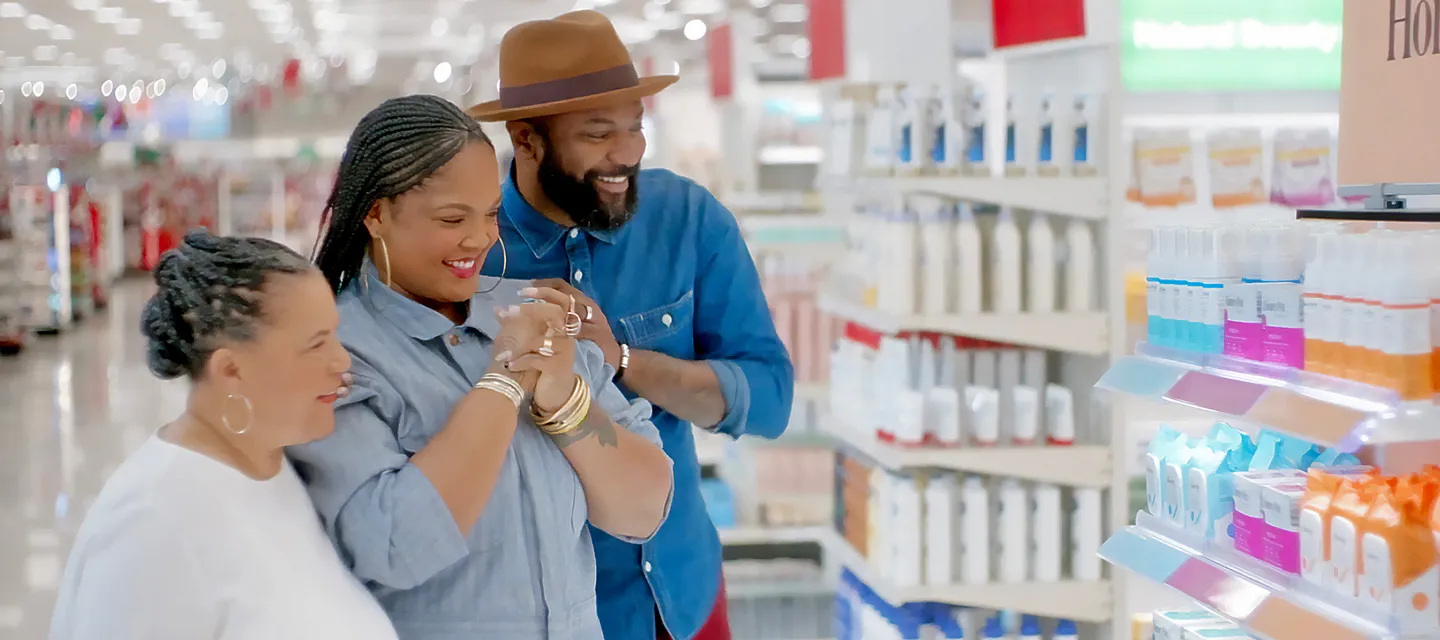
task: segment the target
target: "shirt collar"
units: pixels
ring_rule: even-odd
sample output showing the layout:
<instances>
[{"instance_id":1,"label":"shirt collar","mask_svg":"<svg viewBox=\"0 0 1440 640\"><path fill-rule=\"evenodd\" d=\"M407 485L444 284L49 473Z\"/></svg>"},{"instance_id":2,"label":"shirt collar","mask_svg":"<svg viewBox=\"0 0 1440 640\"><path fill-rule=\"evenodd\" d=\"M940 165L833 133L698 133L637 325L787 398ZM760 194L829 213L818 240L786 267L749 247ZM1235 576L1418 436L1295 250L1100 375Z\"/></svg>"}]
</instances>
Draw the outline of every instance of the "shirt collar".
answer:
<instances>
[{"instance_id":1,"label":"shirt collar","mask_svg":"<svg viewBox=\"0 0 1440 640\"><path fill-rule=\"evenodd\" d=\"M364 281L350 283L347 287L377 313L385 317L412 338L422 341L432 340L445 334L456 326L442 314L403 295L383 283L374 264L367 258L362 270ZM461 326L469 327L492 339L497 336L500 328L499 321L495 314L495 298L491 293L477 292L468 305L468 316Z\"/></svg>"},{"instance_id":2,"label":"shirt collar","mask_svg":"<svg viewBox=\"0 0 1440 640\"><path fill-rule=\"evenodd\" d=\"M502 213L529 247L536 259L548 254L570 229L551 220L532 207L520 192L515 181L515 170L512 163L511 173L503 185L502 198ZM608 244L614 244L614 230L598 230L580 229L580 231Z\"/></svg>"}]
</instances>

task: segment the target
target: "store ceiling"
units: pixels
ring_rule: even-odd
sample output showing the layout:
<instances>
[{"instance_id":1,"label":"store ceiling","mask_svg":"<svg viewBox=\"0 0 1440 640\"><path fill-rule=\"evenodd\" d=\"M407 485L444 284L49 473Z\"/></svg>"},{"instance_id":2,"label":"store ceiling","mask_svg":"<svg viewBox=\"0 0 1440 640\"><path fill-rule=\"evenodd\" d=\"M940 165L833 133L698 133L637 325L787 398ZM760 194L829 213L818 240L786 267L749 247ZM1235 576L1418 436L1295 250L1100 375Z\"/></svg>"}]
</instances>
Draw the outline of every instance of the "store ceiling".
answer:
<instances>
[{"instance_id":1,"label":"store ceiling","mask_svg":"<svg viewBox=\"0 0 1440 640\"><path fill-rule=\"evenodd\" d=\"M809 52L803 37L805 8L800 0L373 0L0 0L0 88L13 88L27 81L42 80L57 88L76 83L82 92L94 92L107 80L125 84L165 79L175 87L201 77L225 76L228 82L273 82L287 58L302 60L305 79L311 83L365 83L420 91L433 79L436 64L450 63L454 82L469 82L468 69L494 66L493 51L503 33L517 22L554 15L579 7L593 7L610 14L622 36L633 48L658 47L674 60L689 61L703 55L703 46L686 35L686 25L695 19L711 24L727 11L755 11L765 24L764 44L777 57L792 57Z\"/></svg>"}]
</instances>

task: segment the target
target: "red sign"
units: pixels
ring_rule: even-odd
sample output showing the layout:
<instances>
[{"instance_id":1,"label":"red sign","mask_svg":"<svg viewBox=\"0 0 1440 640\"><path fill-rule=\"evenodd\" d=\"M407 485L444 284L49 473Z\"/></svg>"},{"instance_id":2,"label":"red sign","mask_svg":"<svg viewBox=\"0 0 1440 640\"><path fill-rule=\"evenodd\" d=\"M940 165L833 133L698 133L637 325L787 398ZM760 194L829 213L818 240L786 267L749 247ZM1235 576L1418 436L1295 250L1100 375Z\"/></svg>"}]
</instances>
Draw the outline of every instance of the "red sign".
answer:
<instances>
[{"instance_id":1,"label":"red sign","mask_svg":"<svg viewBox=\"0 0 1440 640\"><path fill-rule=\"evenodd\" d=\"M846 71L845 48L845 0L808 0L807 36L811 45L811 50L808 62L808 77L812 80L843 78Z\"/></svg>"},{"instance_id":2,"label":"red sign","mask_svg":"<svg viewBox=\"0 0 1440 640\"><path fill-rule=\"evenodd\" d=\"M706 37L707 55L712 97L718 99L728 98L734 94L734 68L733 27L728 23L714 26Z\"/></svg>"},{"instance_id":3,"label":"red sign","mask_svg":"<svg viewBox=\"0 0 1440 640\"><path fill-rule=\"evenodd\" d=\"M1033 44L1062 39L1082 37L1086 34L1085 23L1084 0L992 0L992 19L994 47L999 48Z\"/></svg>"}]
</instances>

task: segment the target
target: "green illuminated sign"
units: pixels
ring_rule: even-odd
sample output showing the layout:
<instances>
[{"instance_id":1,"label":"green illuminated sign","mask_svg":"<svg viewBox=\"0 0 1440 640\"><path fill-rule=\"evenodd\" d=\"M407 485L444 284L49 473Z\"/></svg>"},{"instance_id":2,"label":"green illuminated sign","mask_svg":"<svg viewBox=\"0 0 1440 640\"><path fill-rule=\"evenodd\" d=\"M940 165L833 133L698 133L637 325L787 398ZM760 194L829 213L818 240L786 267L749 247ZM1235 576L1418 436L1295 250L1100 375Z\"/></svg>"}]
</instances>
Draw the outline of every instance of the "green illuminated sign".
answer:
<instances>
[{"instance_id":1,"label":"green illuminated sign","mask_svg":"<svg viewBox=\"0 0 1440 640\"><path fill-rule=\"evenodd\" d=\"M1121 53L1124 88L1133 91L1205 91L1338 90L1340 77L1343 0L1122 0Z\"/></svg>"}]
</instances>

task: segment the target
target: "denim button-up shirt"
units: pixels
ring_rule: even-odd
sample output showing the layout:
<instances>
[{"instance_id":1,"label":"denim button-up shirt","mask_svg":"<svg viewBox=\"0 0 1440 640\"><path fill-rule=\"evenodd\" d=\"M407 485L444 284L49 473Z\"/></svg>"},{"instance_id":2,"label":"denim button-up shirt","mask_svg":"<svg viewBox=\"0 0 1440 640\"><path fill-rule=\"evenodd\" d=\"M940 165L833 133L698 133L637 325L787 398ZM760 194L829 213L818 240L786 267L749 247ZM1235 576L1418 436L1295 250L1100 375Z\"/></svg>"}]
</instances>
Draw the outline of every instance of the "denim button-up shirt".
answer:
<instances>
[{"instance_id":1,"label":"denim button-up shirt","mask_svg":"<svg viewBox=\"0 0 1440 640\"><path fill-rule=\"evenodd\" d=\"M584 492L569 462L523 411L492 494L469 536L463 536L433 484L408 460L443 429L456 403L485 372L491 360L491 339L500 329L494 310L521 300L518 283L507 281L495 293L475 295L466 321L461 326L381 284L372 266L366 265L367 284L351 283L336 297L341 317L339 337L353 358L353 392L337 404L335 433L325 439L289 448L288 454L307 486L326 529L346 563L381 602L402 640L503 638L507 640L599 640L603 637L596 610L594 558ZM647 402L627 400L611 382L613 372L594 343L580 342L575 369L594 389L594 402L622 426L660 444Z\"/></svg>"},{"instance_id":2,"label":"denim button-up shirt","mask_svg":"<svg viewBox=\"0 0 1440 640\"><path fill-rule=\"evenodd\" d=\"M718 376L728 411L716 430L736 438L746 433L774 439L788 425L793 391L793 371L787 351L777 336L753 261L734 216L704 188L665 169L647 169L637 174L638 209L633 219L615 231L564 229L529 206L510 178L504 186L500 227L509 254L502 264L501 251L490 251L483 273L522 278L563 278L595 300L603 310L617 339L635 348L659 352L680 359L706 361ZM652 540L639 548L594 530L600 617L610 640L642 640L656 638L655 615L657 607L670 634L680 640L689 640L707 619L716 600L721 569L721 546L699 490L700 477L691 424L657 408L652 419L674 464L674 494L669 519Z\"/></svg>"}]
</instances>

